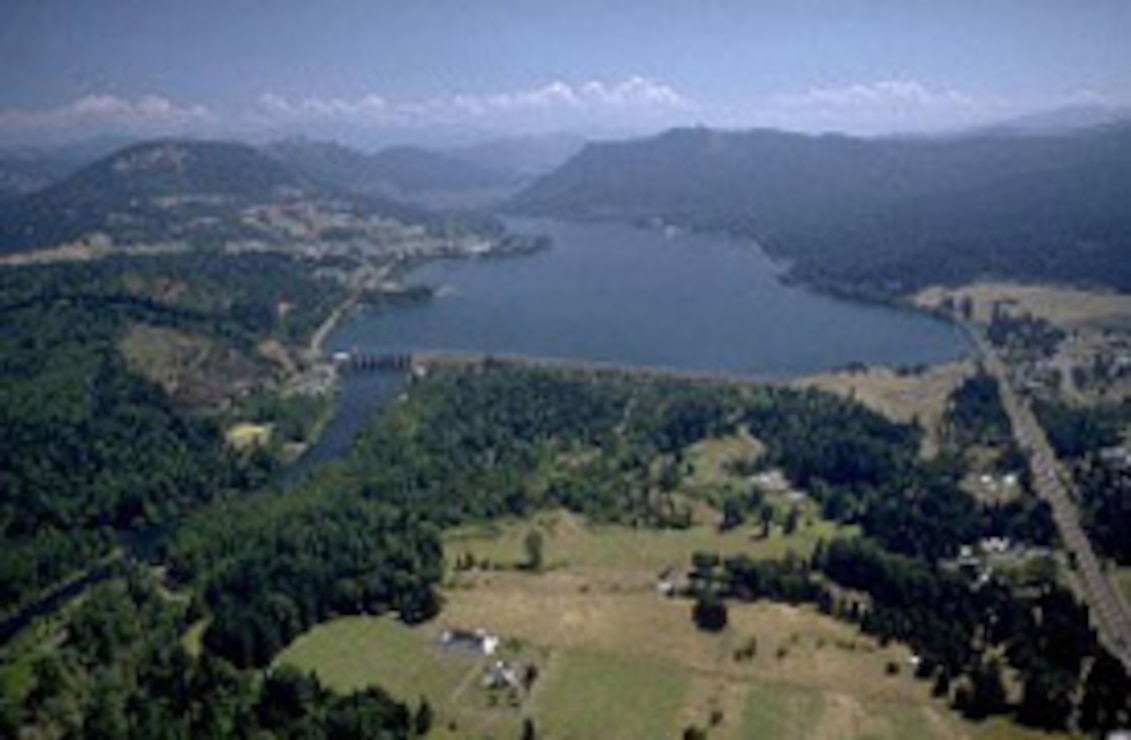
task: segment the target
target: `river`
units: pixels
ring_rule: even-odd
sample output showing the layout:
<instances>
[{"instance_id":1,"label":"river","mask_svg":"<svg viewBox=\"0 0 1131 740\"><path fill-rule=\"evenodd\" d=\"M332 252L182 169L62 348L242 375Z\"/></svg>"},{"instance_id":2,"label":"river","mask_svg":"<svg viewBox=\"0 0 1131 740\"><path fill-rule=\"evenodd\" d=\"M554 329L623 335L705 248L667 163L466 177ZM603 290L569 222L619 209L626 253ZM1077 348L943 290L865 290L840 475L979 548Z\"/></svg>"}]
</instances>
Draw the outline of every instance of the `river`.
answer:
<instances>
[{"instance_id":1,"label":"river","mask_svg":"<svg viewBox=\"0 0 1131 740\"><path fill-rule=\"evenodd\" d=\"M420 350L515 354L748 375L769 379L782 379L834 369L852 363L900 365L928 364L958 358L973 350L964 334L954 325L911 310L845 301L780 281L781 269L750 243L724 236L649 230L614 224L586 224L536 220L511 220L507 225L514 231L547 234L554 240L552 249L509 259L449 260L425 264L409 277L438 289L433 299L422 303L356 309L329 334L326 351L358 349L381 353ZM364 421L404 385L400 373L347 373L334 417L316 445L282 475L281 486L294 485L318 465L344 455ZM28 623L110 574L111 565L103 565L0 623L0 645ZM155 527L123 539L129 557L150 559L174 526Z\"/></svg>"}]
</instances>

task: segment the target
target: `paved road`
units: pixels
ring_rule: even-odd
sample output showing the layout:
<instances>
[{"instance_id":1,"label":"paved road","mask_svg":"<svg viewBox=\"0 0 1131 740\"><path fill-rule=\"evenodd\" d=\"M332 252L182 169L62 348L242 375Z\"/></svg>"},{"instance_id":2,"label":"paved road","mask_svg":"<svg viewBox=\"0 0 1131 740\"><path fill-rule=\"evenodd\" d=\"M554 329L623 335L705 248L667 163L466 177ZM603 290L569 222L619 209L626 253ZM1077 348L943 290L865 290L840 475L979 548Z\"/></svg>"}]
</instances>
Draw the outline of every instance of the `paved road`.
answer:
<instances>
[{"instance_id":1,"label":"paved road","mask_svg":"<svg viewBox=\"0 0 1131 740\"><path fill-rule=\"evenodd\" d=\"M1038 495L1048 502L1065 548L1075 559L1078 574L1084 585L1086 598L1100 634L1115 653L1131 671L1131 612L1102 570L1081 522L1079 513L1071 493L1074 486L1070 472L1059 463L1044 432L1027 402L1018 395L1010 384L1007 369L996 353L982 337L975 337L988 372L998 380L1002 401L1011 421L1014 434L1021 448L1029 454L1034 489Z\"/></svg>"}]
</instances>

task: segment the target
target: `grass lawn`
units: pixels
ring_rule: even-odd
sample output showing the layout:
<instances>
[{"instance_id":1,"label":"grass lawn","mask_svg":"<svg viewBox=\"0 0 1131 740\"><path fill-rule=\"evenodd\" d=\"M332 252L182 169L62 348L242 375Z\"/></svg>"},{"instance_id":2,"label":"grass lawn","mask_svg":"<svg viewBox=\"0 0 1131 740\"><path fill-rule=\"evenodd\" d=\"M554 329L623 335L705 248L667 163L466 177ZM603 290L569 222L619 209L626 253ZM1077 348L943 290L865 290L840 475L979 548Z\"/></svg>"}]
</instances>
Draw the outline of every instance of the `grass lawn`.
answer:
<instances>
[{"instance_id":1,"label":"grass lawn","mask_svg":"<svg viewBox=\"0 0 1131 740\"><path fill-rule=\"evenodd\" d=\"M810 737L817 726L824 710L824 697L822 692L763 682L753 682L748 687L742 722L743 736L768 740Z\"/></svg>"},{"instance_id":2,"label":"grass lawn","mask_svg":"<svg viewBox=\"0 0 1131 740\"><path fill-rule=\"evenodd\" d=\"M956 718L946 716L946 710L929 704L861 700L852 694L765 682L754 682L749 685L743 718L743 737L771 740L789 740L793 738L852 738L862 740L901 740L905 738L936 738L940 740L965 735L965 729Z\"/></svg>"},{"instance_id":3,"label":"grass lawn","mask_svg":"<svg viewBox=\"0 0 1131 740\"><path fill-rule=\"evenodd\" d=\"M271 425L266 425L246 423L240 423L232 426L225 433L225 439L228 444L237 450L245 450L252 447L266 445L270 440L273 430Z\"/></svg>"},{"instance_id":4,"label":"grass lawn","mask_svg":"<svg viewBox=\"0 0 1131 740\"><path fill-rule=\"evenodd\" d=\"M537 690L533 707L536 724L544 737L583 740L605 737L652 739L678 736L674 731L675 719L688 688L688 676L680 666L660 661L641 659L627 660L620 656L581 651L571 651L555 656L542 686Z\"/></svg>"},{"instance_id":5,"label":"grass lawn","mask_svg":"<svg viewBox=\"0 0 1131 740\"><path fill-rule=\"evenodd\" d=\"M29 654L23 654L17 659L0 663L0 702L5 702L13 706L20 706L24 701L29 691L33 688L35 681L33 674L33 656Z\"/></svg>"},{"instance_id":6,"label":"grass lawn","mask_svg":"<svg viewBox=\"0 0 1131 740\"><path fill-rule=\"evenodd\" d=\"M635 529L622 526L589 524L567 512L552 512L535 517L533 521L516 521L497 525L459 528L445 535L445 549L451 562L466 554L471 554L479 561L487 560L496 566L516 567L525 561L523 539L531 529L540 529L544 536L544 559L548 568L608 568L646 571L653 575L667 568L686 569L694 551L709 551L730 555L744 553L754 558L778 558L791 551L807 557L821 538L827 541L839 536L852 536L857 530L823 520L803 521L796 532L787 536L775 527L768 538L761 539L759 525L742 526L721 534L714 526L703 524L684 530Z\"/></svg>"},{"instance_id":7,"label":"grass lawn","mask_svg":"<svg viewBox=\"0 0 1131 740\"><path fill-rule=\"evenodd\" d=\"M476 658L444 651L435 642L435 631L425 627L409 627L390 618L350 617L339 619L317 626L298 638L276 658L276 664L289 664L304 670L314 670L324 682L336 691L346 692L377 684L398 699L415 704L424 695L439 707L455 693L461 682L473 672L479 662Z\"/></svg>"},{"instance_id":8,"label":"grass lawn","mask_svg":"<svg viewBox=\"0 0 1131 740\"><path fill-rule=\"evenodd\" d=\"M208 626L208 620L202 619L190 625L181 636L181 645L190 656L197 657L201 656L203 635Z\"/></svg>"},{"instance_id":9,"label":"grass lawn","mask_svg":"<svg viewBox=\"0 0 1131 740\"><path fill-rule=\"evenodd\" d=\"M764 455L764 445L743 428L739 433L723 437L708 438L692 445L688 451L688 456L692 469L690 484L700 486L714 486L737 482L736 478L728 469L729 464L741 461L753 461Z\"/></svg>"}]
</instances>

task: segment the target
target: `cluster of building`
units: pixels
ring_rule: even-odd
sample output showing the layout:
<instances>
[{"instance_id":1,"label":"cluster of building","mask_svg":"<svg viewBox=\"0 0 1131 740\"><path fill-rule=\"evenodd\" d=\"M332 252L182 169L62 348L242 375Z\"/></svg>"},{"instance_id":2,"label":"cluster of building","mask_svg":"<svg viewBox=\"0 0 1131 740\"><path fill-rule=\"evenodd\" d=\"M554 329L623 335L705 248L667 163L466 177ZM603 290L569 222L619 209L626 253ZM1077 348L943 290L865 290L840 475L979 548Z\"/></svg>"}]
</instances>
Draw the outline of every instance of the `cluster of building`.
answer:
<instances>
[{"instance_id":1,"label":"cluster of building","mask_svg":"<svg viewBox=\"0 0 1131 740\"><path fill-rule=\"evenodd\" d=\"M490 662L483 670L482 687L489 690L512 690L516 692L528 691L537 674L537 670L532 663L524 663L500 658ZM477 628L472 630L456 629L447 629L440 633L439 643L445 649L476 657L489 657L497 655L501 642L501 638L482 628Z\"/></svg>"}]
</instances>

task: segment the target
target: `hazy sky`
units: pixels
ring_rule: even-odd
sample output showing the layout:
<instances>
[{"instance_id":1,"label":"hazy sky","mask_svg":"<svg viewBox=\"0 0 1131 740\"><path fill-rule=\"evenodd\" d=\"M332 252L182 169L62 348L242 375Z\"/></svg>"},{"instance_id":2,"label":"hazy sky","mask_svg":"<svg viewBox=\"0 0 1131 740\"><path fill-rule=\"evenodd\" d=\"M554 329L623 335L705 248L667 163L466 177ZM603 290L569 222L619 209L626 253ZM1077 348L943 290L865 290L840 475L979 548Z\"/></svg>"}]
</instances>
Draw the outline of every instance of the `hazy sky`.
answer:
<instances>
[{"instance_id":1,"label":"hazy sky","mask_svg":"<svg viewBox=\"0 0 1131 740\"><path fill-rule=\"evenodd\" d=\"M258 135L300 132L368 139L412 139L460 129L487 132L570 130L639 131L686 123L865 132L951 128L1037 109L1092 102L1126 105L1131 95L1131 1L1109 0L538 0L3 0L0 14L0 139L60 138L110 132L142 134L188 131Z\"/></svg>"}]
</instances>

